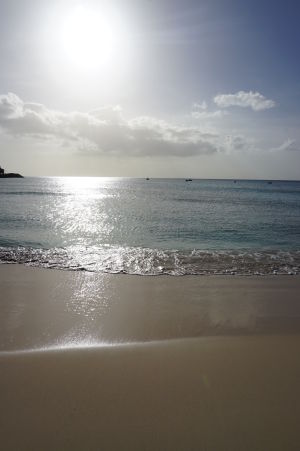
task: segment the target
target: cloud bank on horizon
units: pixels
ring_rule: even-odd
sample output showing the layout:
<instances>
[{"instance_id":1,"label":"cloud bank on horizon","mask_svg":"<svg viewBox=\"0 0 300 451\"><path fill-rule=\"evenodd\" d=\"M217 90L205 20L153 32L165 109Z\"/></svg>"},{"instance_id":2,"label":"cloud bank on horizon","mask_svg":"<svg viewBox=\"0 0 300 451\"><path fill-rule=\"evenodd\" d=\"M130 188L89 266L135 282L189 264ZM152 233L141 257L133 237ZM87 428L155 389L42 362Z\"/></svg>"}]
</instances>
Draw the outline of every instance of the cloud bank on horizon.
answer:
<instances>
[{"instance_id":1,"label":"cloud bank on horizon","mask_svg":"<svg viewBox=\"0 0 300 451\"><path fill-rule=\"evenodd\" d=\"M161 120L152 117L142 116L127 121L124 117L120 106L111 106L98 108L87 113L75 112L66 113L49 109L42 104L23 102L16 94L11 93L0 96L0 126L3 131L15 136L29 136L33 138L53 138L70 141L74 146L78 146L82 150L104 153L140 156L158 155L189 156L214 153L219 150L213 134L201 132L198 128L173 125Z\"/></svg>"},{"instance_id":2,"label":"cloud bank on horizon","mask_svg":"<svg viewBox=\"0 0 300 451\"><path fill-rule=\"evenodd\" d=\"M68 142L74 147L83 151L109 155L146 156L165 156L188 157L241 150L251 150L254 146L244 137L237 134L226 134L216 131L205 131L199 126L175 125L154 117L141 116L130 119L125 119L121 106L112 106L100 107L87 113L75 111L67 113L50 109L41 104L32 102L25 102L13 92L0 96L0 127L3 132L18 137L26 136L34 139L57 139L64 143ZM255 111L259 111L275 107L275 102L258 93L240 91L236 94L219 95L214 98L214 102L223 110L209 111L205 100L200 104L195 103L194 108L198 110L191 113L193 117L204 121L208 119L217 119L227 114L226 107L234 106L249 107ZM295 148L295 141L288 138L285 142L277 146L277 150L291 149L291 143Z\"/></svg>"}]
</instances>

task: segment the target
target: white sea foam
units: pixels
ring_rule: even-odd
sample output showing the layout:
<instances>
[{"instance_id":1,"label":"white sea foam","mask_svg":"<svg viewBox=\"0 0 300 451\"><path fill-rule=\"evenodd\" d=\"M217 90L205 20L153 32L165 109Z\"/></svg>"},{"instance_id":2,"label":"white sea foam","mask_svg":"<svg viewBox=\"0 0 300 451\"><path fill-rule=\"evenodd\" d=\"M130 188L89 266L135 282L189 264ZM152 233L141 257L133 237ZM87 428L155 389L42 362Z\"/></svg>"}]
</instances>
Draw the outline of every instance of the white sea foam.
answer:
<instances>
[{"instance_id":1,"label":"white sea foam","mask_svg":"<svg viewBox=\"0 0 300 451\"><path fill-rule=\"evenodd\" d=\"M283 274L297 275L300 271L300 251L269 251L253 252L248 250L238 251L212 251L194 250L188 251L151 249L147 248L115 247L97 247L74 246L61 249L57 248L48 250L21 247L15 248L0 248L0 263L23 263L31 266L69 270L132 274L141 275L161 275L166 274L175 276L182 275L220 274L231 275L242 274L246 275Z\"/></svg>"}]
</instances>

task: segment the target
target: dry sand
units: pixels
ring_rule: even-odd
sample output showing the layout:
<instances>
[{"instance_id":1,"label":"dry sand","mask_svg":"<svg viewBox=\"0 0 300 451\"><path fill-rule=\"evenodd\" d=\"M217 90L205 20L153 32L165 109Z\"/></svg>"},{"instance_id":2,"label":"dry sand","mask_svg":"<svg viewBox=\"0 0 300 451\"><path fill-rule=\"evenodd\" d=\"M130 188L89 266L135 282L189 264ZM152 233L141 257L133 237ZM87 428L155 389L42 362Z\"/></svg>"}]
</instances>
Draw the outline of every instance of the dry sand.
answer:
<instances>
[{"instance_id":1,"label":"dry sand","mask_svg":"<svg viewBox=\"0 0 300 451\"><path fill-rule=\"evenodd\" d=\"M99 275L35 269L3 264L0 268L0 335L2 346L0 356L0 373L1 407L0 414L1 450L165 450L291 451L300 449L300 358L299 297L300 279L296 277L243 278L229 277L142 277ZM107 345L102 342L137 341L141 343ZM81 348L80 345L98 342L98 346ZM32 347L44 349L33 351Z\"/></svg>"}]
</instances>

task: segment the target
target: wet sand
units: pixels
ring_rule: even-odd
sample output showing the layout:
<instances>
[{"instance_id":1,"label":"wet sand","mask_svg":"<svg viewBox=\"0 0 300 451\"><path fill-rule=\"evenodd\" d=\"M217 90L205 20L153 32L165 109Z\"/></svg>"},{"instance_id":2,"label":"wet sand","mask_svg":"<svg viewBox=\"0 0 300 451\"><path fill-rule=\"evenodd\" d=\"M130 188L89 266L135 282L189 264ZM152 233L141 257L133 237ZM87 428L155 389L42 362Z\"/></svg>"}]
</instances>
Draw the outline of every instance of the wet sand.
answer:
<instances>
[{"instance_id":1,"label":"wet sand","mask_svg":"<svg viewBox=\"0 0 300 451\"><path fill-rule=\"evenodd\" d=\"M290 451L299 449L300 439L299 421L300 415L300 336L266 336L261 337L215 337L195 339L186 339L139 345L126 345L107 348L97 348L9 354L0 356L1 374L1 434L2 450L168 450L221 450Z\"/></svg>"},{"instance_id":2,"label":"wet sand","mask_svg":"<svg viewBox=\"0 0 300 451\"><path fill-rule=\"evenodd\" d=\"M241 335L291 333L298 333L300 329L300 276L247 277L229 276L185 276L181 277L163 276L151 277L73 272L32 268L21 265L0 265L0 351L97 344L102 343L122 343L222 335Z\"/></svg>"},{"instance_id":3,"label":"wet sand","mask_svg":"<svg viewBox=\"0 0 300 451\"><path fill-rule=\"evenodd\" d=\"M300 278L296 277L175 277L143 277L103 275L34 269L15 265L1 265L0 270L0 326L1 350L0 357L1 447L6 450L189 450L252 450L298 450L300 443L299 419L300 415L300 315L299 300Z\"/></svg>"}]
</instances>

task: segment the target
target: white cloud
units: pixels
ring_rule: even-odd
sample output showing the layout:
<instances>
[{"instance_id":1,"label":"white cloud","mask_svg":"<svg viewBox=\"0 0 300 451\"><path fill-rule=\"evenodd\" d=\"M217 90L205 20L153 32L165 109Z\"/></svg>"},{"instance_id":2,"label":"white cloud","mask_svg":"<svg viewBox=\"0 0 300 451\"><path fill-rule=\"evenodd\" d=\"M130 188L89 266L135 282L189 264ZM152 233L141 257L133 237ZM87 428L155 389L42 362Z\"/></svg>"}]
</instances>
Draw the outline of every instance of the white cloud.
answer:
<instances>
[{"instance_id":1,"label":"white cloud","mask_svg":"<svg viewBox=\"0 0 300 451\"><path fill-rule=\"evenodd\" d=\"M225 141L224 146L226 149L228 153L237 152L252 152L254 151L256 147L254 141L240 134L235 134L237 135L226 135L225 139L223 140Z\"/></svg>"},{"instance_id":2,"label":"white cloud","mask_svg":"<svg viewBox=\"0 0 300 451\"><path fill-rule=\"evenodd\" d=\"M1 95L0 98L0 119L4 118L13 119L20 116L22 114L23 104L23 103L19 97L12 93L8 93L7 95Z\"/></svg>"},{"instance_id":3,"label":"white cloud","mask_svg":"<svg viewBox=\"0 0 300 451\"><path fill-rule=\"evenodd\" d=\"M197 103L195 102L192 107L192 109L191 116L196 119L208 120L209 119L218 119L228 114L229 113L225 110L208 111L208 107L206 101L201 102L203 103Z\"/></svg>"},{"instance_id":4,"label":"white cloud","mask_svg":"<svg viewBox=\"0 0 300 451\"><path fill-rule=\"evenodd\" d=\"M201 104L198 103L194 103L193 105L193 109L198 110L206 110L207 108L207 104L204 100Z\"/></svg>"},{"instance_id":5,"label":"white cloud","mask_svg":"<svg viewBox=\"0 0 300 451\"><path fill-rule=\"evenodd\" d=\"M280 146L272 148L271 150L272 152L289 151L300 151L300 146L296 144L296 140L288 138L288 139L285 140Z\"/></svg>"},{"instance_id":6,"label":"white cloud","mask_svg":"<svg viewBox=\"0 0 300 451\"><path fill-rule=\"evenodd\" d=\"M271 151L300 150L295 141L289 139L279 146L272 149L265 144L263 148L256 141L237 131L228 134L225 130L217 132L216 127L204 127L172 124L154 117L142 116L127 120L120 106L108 106L98 108L86 113L75 111L69 113L50 109L41 104L30 102L23 102L17 95L10 93L6 95L0 95L0 131L15 137L28 137L38 142L42 140L51 142L51 145L60 145L67 151L74 150L87 153L117 156L156 156L163 157L168 156L187 157L220 153L230 154L238 152L243 154L255 151L262 151L270 149ZM192 111L192 116L201 120L220 118L229 112L223 110L209 111L202 104L200 111Z\"/></svg>"},{"instance_id":7,"label":"white cloud","mask_svg":"<svg viewBox=\"0 0 300 451\"><path fill-rule=\"evenodd\" d=\"M193 118L198 119L204 119L202 120L209 119L216 119L224 117L224 116L229 114L228 113L226 110L218 110L214 111L193 111L191 114Z\"/></svg>"},{"instance_id":8,"label":"white cloud","mask_svg":"<svg viewBox=\"0 0 300 451\"><path fill-rule=\"evenodd\" d=\"M257 92L248 91L250 92L240 91L234 94L220 94L214 97L214 102L221 108L225 108L233 106L237 106L245 108L248 107L252 108L255 111L259 111L272 108L275 106L275 102L273 100L265 98L263 95Z\"/></svg>"},{"instance_id":9,"label":"white cloud","mask_svg":"<svg viewBox=\"0 0 300 451\"><path fill-rule=\"evenodd\" d=\"M96 109L88 113L74 112L66 113L49 109L41 104L23 102L16 94L10 93L0 96L0 126L3 131L14 136L28 136L45 139L57 139L64 143L69 142L78 149L115 155L158 156L172 155L181 157L205 154L212 154L222 150L215 134L205 133L196 127L180 126L171 124L152 117L139 117L126 121L119 106L109 106Z\"/></svg>"}]
</instances>

